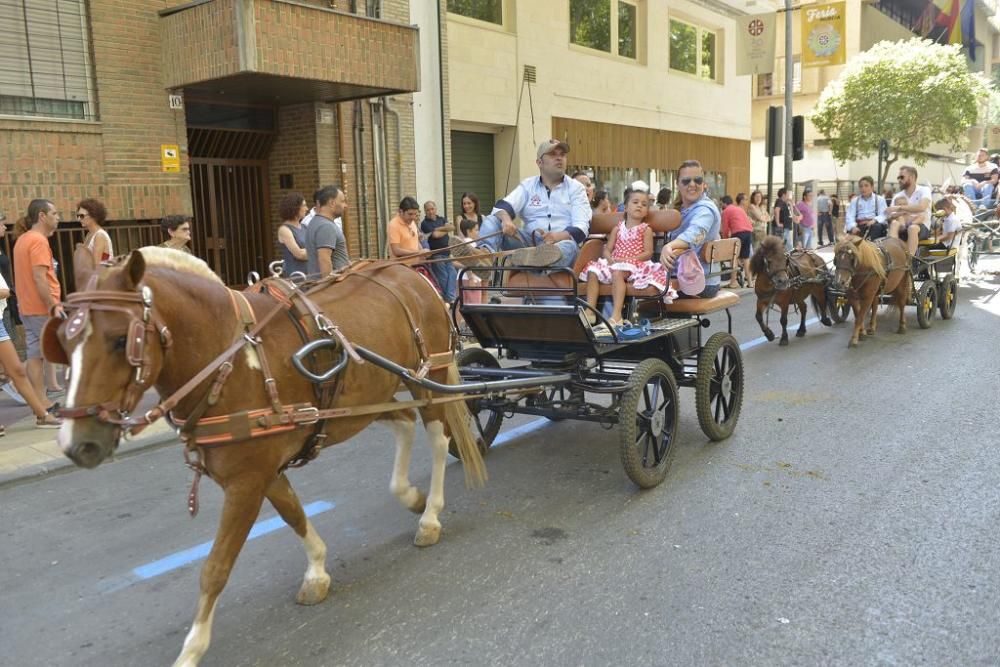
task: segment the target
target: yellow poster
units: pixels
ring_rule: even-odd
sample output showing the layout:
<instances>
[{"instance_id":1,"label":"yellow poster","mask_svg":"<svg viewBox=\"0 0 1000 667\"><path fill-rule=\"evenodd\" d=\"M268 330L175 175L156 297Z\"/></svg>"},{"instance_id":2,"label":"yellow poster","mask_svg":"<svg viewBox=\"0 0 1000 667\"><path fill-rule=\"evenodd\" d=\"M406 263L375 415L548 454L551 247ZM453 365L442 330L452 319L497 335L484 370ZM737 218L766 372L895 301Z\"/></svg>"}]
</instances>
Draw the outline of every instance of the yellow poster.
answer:
<instances>
[{"instance_id":1,"label":"yellow poster","mask_svg":"<svg viewBox=\"0 0 1000 667\"><path fill-rule=\"evenodd\" d=\"M163 172L181 172L180 152L178 145L161 145L161 160Z\"/></svg>"},{"instance_id":2,"label":"yellow poster","mask_svg":"<svg viewBox=\"0 0 1000 667\"><path fill-rule=\"evenodd\" d=\"M800 27L802 62L803 67L812 67L844 64L846 60L846 26L844 2L832 2L820 4L806 5L800 8L801 23Z\"/></svg>"}]
</instances>

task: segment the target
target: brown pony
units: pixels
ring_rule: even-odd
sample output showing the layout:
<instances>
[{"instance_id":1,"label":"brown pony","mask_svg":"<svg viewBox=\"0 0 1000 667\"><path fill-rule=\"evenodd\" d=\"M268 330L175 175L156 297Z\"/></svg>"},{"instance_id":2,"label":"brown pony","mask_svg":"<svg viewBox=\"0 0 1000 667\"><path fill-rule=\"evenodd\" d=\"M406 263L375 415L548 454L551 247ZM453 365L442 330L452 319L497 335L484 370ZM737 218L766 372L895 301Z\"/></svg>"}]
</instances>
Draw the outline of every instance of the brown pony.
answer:
<instances>
[{"instance_id":1,"label":"brown pony","mask_svg":"<svg viewBox=\"0 0 1000 667\"><path fill-rule=\"evenodd\" d=\"M892 305L899 310L898 334L906 333L905 307L910 298L912 288L907 250L904 242L895 238L882 238L873 243L855 236L849 236L836 244L834 262L835 273L834 288L844 293L854 313L855 323L849 347L855 347L866 332L869 337L875 335L877 327L877 309L881 302L880 294L892 296ZM867 329L863 332L863 314L871 311Z\"/></svg>"},{"instance_id":2,"label":"brown pony","mask_svg":"<svg viewBox=\"0 0 1000 667\"><path fill-rule=\"evenodd\" d=\"M302 344L297 322L272 294L230 291L203 261L170 249L142 248L116 264L96 269L87 251L75 253L77 284L89 287L70 297L69 320L51 320L45 334L47 356L64 358L71 367L64 422L57 439L64 453L81 467L93 468L114 452L123 428L114 418L129 412L146 387L154 386L161 397L171 396L232 349L228 379L213 373L178 401L169 415L176 424L193 414L202 414L201 423L228 424L232 440L212 447L201 440L195 447L204 470L225 492L217 536L201 572L201 591L195 616L176 665L196 665L208 648L215 605L265 498L302 540L309 563L296 601L313 605L326 598L331 580L325 568L326 546L313 528L283 471L301 452L315 425L277 420L271 406L288 405L298 411L318 402L314 386L293 367L290 357ZM480 451L472 436L465 402L421 402L419 409L434 459L427 497L407 479L416 414L409 404L393 409L401 379L371 363L354 362L341 371L334 407L347 414L326 421L319 441L324 445L339 443L361 432L376 418L386 424L396 437L396 455L389 487L404 507L421 515L414 542L420 547L435 544L440 537L446 459L451 435L473 482L486 478ZM454 339L446 309L431 285L406 266L380 264L363 268L310 297L348 339L408 369L417 369L428 355L452 352ZM457 365L446 353L445 361L428 368L428 379L453 384L459 381ZM429 398L427 391L407 381L413 399ZM248 319L266 324L256 335L249 334ZM376 405L378 414L357 407ZM268 370L275 381L264 386ZM264 313L281 312L266 321Z\"/></svg>"},{"instance_id":3,"label":"brown pony","mask_svg":"<svg viewBox=\"0 0 1000 667\"><path fill-rule=\"evenodd\" d=\"M823 278L827 275L825 263L813 250L796 250L786 254L781 238L774 236L769 236L764 239L751 259L750 266L755 278L755 292L757 297L756 320L767 339L772 342L776 336L764 321L763 313L773 304L780 306L782 333L779 345L788 345L787 323L789 306L795 303L801 314L801 321L795 336L802 337L806 334L806 319L807 315L806 296L811 297L814 309L819 313L823 326L831 326L832 322L827 313L827 296Z\"/></svg>"}]
</instances>

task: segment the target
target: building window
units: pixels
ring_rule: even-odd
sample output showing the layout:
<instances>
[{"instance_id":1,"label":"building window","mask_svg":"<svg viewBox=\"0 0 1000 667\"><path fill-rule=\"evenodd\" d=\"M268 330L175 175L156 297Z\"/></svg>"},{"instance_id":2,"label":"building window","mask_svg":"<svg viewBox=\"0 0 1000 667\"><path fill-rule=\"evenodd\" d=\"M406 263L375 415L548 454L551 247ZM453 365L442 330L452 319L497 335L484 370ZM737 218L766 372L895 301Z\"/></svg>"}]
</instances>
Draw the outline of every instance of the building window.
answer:
<instances>
[{"instance_id":1,"label":"building window","mask_svg":"<svg viewBox=\"0 0 1000 667\"><path fill-rule=\"evenodd\" d=\"M784 57L779 57L776 62L775 72L757 75L756 88L756 97L763 97L784 94ZM793 93L801 93L801 75L802 71L801 67L800 56L793 56L793 63L792 86ZM775 81L777 77L778 83L777 88L775 88Z\"/></svg>"},{"instance_id":2,"label":"building window","mask_svg":"<svg viewBox=\"0 0 1000 667\"><path fill-rule=\"evenodd\" d=\"M96 99L92 77L88 19L85 0L0 0L0 114L91 120L97 118Z\"/></svg>"},{"instance_id":3,"label":"building window","mask_svg":"<svg viewBox=\"0 0 1000 667\"><path fill-rule=\"evenodd\" d=\"M714 81L719 80L718 65L719 37L716 31L701 27L681 20L671 19L669 23L670 36L669 67L674 70Z\"/></svg>"},{"instance_id":4,"label":"building window","mask_svg":"<svg viewBox=\"0 0 1000 667\"><path fill-rule=\"evenodd\" d=\"M639 13L637 2L622 0L570 0L570 40L572 44L605 52L635 60L638 56Z\"/></svg>"},{"instance_id":5,"label":"building window","mask_svg":"<svg viewBox=\"0 0 1000 667\"><path fill-rule=\"evenodd\" d=\"M459 15L499 25L503 25L503 21L502 0L447 0L447 11Z\"/></svg>"}]
</instances>

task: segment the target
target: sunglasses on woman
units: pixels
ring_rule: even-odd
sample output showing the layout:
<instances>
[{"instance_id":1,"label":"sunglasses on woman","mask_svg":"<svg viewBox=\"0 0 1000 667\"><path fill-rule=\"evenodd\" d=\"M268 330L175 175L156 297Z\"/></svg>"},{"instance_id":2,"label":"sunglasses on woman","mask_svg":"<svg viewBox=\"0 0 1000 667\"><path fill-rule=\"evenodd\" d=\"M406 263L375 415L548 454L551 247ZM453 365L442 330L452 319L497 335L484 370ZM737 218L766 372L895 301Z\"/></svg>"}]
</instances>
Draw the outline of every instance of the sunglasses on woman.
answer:
<instances>
[{"instance_id":1,"label":"sunglasses on woman","mask_svg":"<svg viewBox=\"0 0 1000 667\"><path fill-rule=\"evenodd\" d=\"M704 182L704 177L700 176L696 177L685 177L678 180L682 186L686 186L690 185L692 181L697 185L702 185Z\"/></svg>"}]
</instances>

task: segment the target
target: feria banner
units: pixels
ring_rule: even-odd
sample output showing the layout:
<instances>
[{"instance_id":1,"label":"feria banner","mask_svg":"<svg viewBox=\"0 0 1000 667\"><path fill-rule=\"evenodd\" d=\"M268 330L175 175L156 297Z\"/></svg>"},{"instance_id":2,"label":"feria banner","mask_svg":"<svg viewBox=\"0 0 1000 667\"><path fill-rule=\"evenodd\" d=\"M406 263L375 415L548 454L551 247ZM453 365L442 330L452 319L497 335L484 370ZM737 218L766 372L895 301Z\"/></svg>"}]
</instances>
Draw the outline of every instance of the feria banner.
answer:
<instances>
[{"instance_id":1,"label":"feria banner","mask_svg":"<svg viewBox=\"0 0 1000 667\"><path fill-rule=\"evenodd\" d=\"M736 19L738 40L737 45L736 75L764 74L773 72L775 63L776 23L776 13L769 13L744 16Z\"/></svg>"},{"instance_id":2,"label":"feria banner","mask_svg":"<svg viewBox=\"0 0 1000 667\"><path fill-rule=\"evenodd\" d=\"M800 27L802 62L803 67L812 67L844 64L846 60L846 26L844 2L826 3L802 6L800 10L801 23Z\"/></svg>"}]
</instances>

